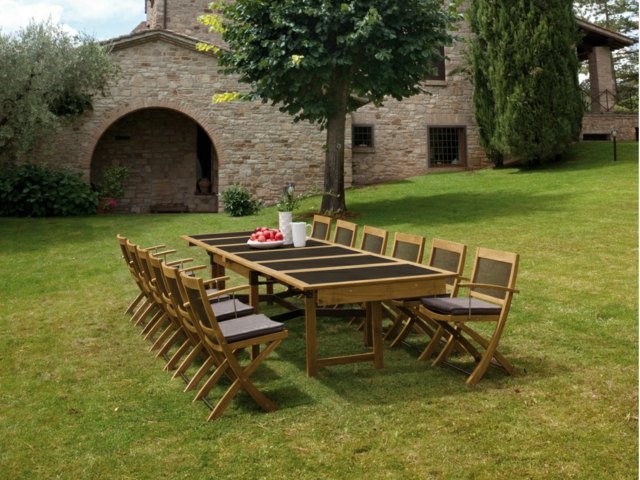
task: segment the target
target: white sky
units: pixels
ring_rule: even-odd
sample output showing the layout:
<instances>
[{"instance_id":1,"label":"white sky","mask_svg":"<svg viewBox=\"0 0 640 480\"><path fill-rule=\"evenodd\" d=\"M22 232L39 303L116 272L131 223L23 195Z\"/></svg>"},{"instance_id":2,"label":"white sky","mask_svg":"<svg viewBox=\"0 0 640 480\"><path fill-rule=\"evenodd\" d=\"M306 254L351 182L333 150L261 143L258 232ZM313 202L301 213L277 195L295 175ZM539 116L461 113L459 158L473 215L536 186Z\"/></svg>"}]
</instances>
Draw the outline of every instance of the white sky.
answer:
<instances>
[{"instance_id":1,"label":"white sky","mask_svg":"<svg viewBox=\"0 0 640 480\"><path fill-rule=\"evenodd\" d=\"M68 31L72 33L84 33L92 36L99 40L111 38L130 33L138 24L146 18L144 12L145 0L0 0L0 33L5 34L13 33L28 25L31 20L38 22L45 21L50 18L53 23L60 24Z\"/></svg>"}]
</instances>

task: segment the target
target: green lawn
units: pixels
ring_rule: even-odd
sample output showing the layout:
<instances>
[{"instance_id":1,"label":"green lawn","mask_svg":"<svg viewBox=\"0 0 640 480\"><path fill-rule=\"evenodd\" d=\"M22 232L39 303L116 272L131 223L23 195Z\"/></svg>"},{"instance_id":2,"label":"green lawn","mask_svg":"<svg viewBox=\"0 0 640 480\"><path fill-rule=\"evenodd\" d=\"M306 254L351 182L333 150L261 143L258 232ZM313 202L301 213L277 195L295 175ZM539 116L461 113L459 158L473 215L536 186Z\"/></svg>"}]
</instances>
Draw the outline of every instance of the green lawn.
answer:
<instances>
[{"instance_id":1,"label":"green lawn","mask_svg":"<svg viewBox=\"0 0 640 480\"><path fill-rule=\"evenodd\" d=\"M123 312L136 290L119 255L115 234L122 233L141 245L164 243L204 263L204 253L187 247L179 235L251 228L261 224L276 225L278 216L272 207L253 217L235 218L215 214L149 215L116 215L66 219L0 219L0 477L10 479L54 478L93 479L99 478L438 479L502 479L524 478L629 479L638 477L638 143L618 143L618 162L613 162L611 143L579 143L563 163L541 170L507 169L432 175L348 191L347 204L357 223L468 243L470 260L477 245L520 252L519 294L514 301L501 349L521 373L514 378L491 370L477 387L466 387L462 375L446 367L433 368L416 360L423 339L412 337L409 347L385 350L385 369L376 370L366 363L325 368L317 378L306 378L304 364L304 328L301 320L289 321L289 337L253 377L281 409L264 415L244 393L239 395L218 422L206 423L207 409L202 402L193 403L181 380L172 381ZM359 343L362 336L342 320L320 319L320 343L322 355ZM307 216L319 202L309 198L300 217Z\"/></svg>"}]
</instances>

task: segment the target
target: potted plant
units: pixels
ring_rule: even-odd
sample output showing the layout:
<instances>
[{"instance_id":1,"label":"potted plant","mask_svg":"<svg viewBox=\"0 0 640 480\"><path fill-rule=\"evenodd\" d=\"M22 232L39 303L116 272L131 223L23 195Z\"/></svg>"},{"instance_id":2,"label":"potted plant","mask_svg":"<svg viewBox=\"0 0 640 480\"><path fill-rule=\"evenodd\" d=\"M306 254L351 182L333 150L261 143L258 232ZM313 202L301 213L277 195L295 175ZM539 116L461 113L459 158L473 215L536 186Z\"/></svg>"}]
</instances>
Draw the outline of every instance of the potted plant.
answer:
<instances>
[{"instance_id":1,"label":"potted plant","mask_svg":"<svg viewBox=\"0 0 640 480\"><path fill-rule=\"evenodd\" d=\"M283 193L276 205L279 215L279 228L284 237L284 244L288 245L293 243L291 226L293 210L298 207L300 199L295 197L295 185L292 183L288 183L283 189Z\"/></svg>"},{"instance_id":2,"label":"potted plant","mask_svg":"<svg viewBox=\"0 0 640 480\"><path fill-rule=\"evenodd\" d=\"M98 209L100 213L106 213L111 211L117 206L117 202L124 194L124 182L129 174L129 168L124 166L113 166L106 169L103 174L98 190L100 194Z\"/></svg>"}]
</instances>

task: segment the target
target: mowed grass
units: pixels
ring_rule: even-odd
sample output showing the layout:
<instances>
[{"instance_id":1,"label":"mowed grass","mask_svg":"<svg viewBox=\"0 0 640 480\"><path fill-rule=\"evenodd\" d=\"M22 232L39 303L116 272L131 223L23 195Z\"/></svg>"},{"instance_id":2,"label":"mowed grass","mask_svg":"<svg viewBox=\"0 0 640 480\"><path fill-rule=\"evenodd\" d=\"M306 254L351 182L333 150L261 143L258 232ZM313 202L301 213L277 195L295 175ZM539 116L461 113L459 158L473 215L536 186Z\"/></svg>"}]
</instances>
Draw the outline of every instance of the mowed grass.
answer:
<instances>
[{"instance_id":1,"label":"mowed grass","mask_svg":"<svg viewBox=\"0 0 640 480\"><path fill-rule=\"evenodd\" d=\"M179 235L245 229L278 223L273 207L251 217L231 218L221 214L113 215L66 219L0 219L0 477L10 479L53 478L125 478L466 479L528 478L625 479L638 477L638 143L618 143L618 161L613 163L611 143L577 144L563 162L542 170L509 169L429 175L394 183L350 190L347 199L352 221L388 229L450 239L470 245L468 268L477 245L521 253L518 289L500 349L519 370L515 378L492 369L477 387L466 387L463 375L446 367L433 368L416 360L424 339L412 335L409 346L385 350L385 369L377 370L367 363L324 368L317 378L306 378L304 363L304 328L302 320L288 321L290 336L253 376L257 383L281 408L266 415L242 392L218 421L207 424L208 408L201 402L193 403L181 380L171 380L123 311L137 291L119 255L115 234L122 233L141 245L164 243L204 264L207 256L182 242ZM360 346L361 335L343 320L320 319L320 354L338 354ZM298 218L307 218L319 202L317 198L306 200Z\"/></svg>"}]
</instances>

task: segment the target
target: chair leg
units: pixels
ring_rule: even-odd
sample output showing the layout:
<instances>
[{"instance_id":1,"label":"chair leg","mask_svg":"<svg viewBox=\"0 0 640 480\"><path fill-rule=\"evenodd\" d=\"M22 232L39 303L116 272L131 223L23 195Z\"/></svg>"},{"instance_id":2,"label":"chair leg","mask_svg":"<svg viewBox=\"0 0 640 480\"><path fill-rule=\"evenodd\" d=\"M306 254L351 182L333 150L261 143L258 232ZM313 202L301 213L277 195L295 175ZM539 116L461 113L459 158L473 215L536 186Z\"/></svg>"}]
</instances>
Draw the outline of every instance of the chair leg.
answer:
<instances>
[{"instance_id":1,"label":"chair leg","mask_svg":"<svg viewBox=\"0 0 640 480\"><path fill-rule=\"evenodd\" d=\"M447 360L450 354L454 351L465 351L473 357L476 362L480 361L482 355L472 343L461 334L463 325L453 327L449 324L445 322L440 322L439 325L449 336L445 348L448 350L439 352L440 353L432 363L432 366L436 366L442 362Z\"/></svg>"},{"instance_id":2,"label":"chair leg","mask_svg":"<svg viewBox=\"0 0 640 480\"><path fill-rule=\"evenodd\" d=\"M494 332L489 341L480 336L479 334L468 327L464 328L465 332L485 348L485 352L474 370L465 383L471 385L477 383L482 377L488 368L492 359L495 359L504 369L511 376L515 375L515 369L511 363L501 354L497 350L498 345L504 328L504 322L499 321Z\"/></svg>"},{"instance_id":3,"label":"chair leg","mask_svg":"<svg viewBox=\"0 0 640 480\"><path fill-rule=\"evenodd\" d=\"M155 305L150 300L145 298L144 302L138 309L135 313L130 320L133 324L137 326L141 324L146 317L151 311Z\"/></svg>"},{"instance_id":4,"label":"chair leg","mask_svg":"<svg viewBox=\"0 0 640 480\"><path fill-rule=\"evenodd\" d=\"M201 342L198 342L187 356L180 364L172 376L172 379L174 379L181 375L185 373L189 367L202 351L203 350L203 346Z\"/></svg>"},{"instance_id":5,"label":"chair leg","mask_svg":"<svg viewBox=\"0 0 640 480\"><path fill-rule=\"evenodd\" d=\"M174 370L178 362L187 351L188 351L192 344L191 340L187 338L178 348L170 358L164 366L163 370L168 371Z\"/></svg>"},{"instance_id":6,"label":"chair leg","mask_svg":"<svg viewBox=\"0 0 640 480\"><path fill-rule=\"evenodd\" d=\"M425 361L431 358L442 338L444 334L444 330L440 325L438 327L432 336L431 339L423 351L418 358L419 361Z\"/></svg>"},{"instance_id":7,"label":"chair leg","mask_svg":"<svg viewBox=\"0 0 640 480\"><path fill-rule=\"evenodd\" d=\"M264 411L269 412L276 410L278 408L277 404L270 400L261 392L257 388L249 379L251 375L268 355L280 344L279 339L270 343L262 350L258 356L254 359L243 369L233 354L232 358L228 358L228 364L236 378L215 406L208 418L208 421L212 421L220 417L233 398L241 388L247 392Z\"/></svg>"},{"instance_id":8,"label":"chair leg","mask_svg":"<svg viewBox=\"0 0 640 480\"><path fill-rule=\"evenodd\" d=\"M149 322L142 330L141 334L146 340L150 340L155 333L162 327L167 317L162 311L158 311L158 312Z\"/></svg>"},{"instance_id":9,"label":"chair leg","mask_svg":"<svg viewBox=\"0 0 640 480\"><path fill-rule=\"evenodd\" d=\"M155 339L149 349L150 352L162 347L173 335L176 330L176 325L171 322L169 322L162 331L156 340ZM144 337L152 342L151 333ZM157 328L160 329L161 325Z\"/></svg>"},{"instance_id":10,"label":"chair leg","mask_svg":"<svg viewBox=\"0 0 640 480\"><path fill-rule=\"evenodd\" d=\"M156 353L155 357L158 358L168 353L172 346L178 343L183 336L183 331L178 327L174 327L174 331L172 335L162 344Z\"/></svg>"},{"instance_id":11,"label":"chair leg","mask_svg":"<svg viewBox=\"0 0 640 480\"><path fill-rule=\"evenodd\" d=\"M186 392L192 390L198 385L206 373L211 367L215 365L215 359L209 356L203 363L191 379L183 391Z\"/></svg>"},{"instance_id":12,"label":"chair leg","mask_svg":"<svg viewBox=\"0 0 640 480\"><path fill-rule=\"evenodd\" d=\"M406 337L410 332L414 326L415 322L415 318L411 316L407 315L405 317L406 319L402 325L399 331L395 337L390 343L390 347L393 348L399 345Z\"/></svg>"},{"instance_id":13,"label":"chair leg","mask_svg":"<svg viewBox=\"0 0 640 480\"><path fill-rule=\"evenodd\" d=\"M144 294L141 292L139 292L135 299L131 302L125 311L125 314L133 314L136 306L137 306L140 301L144 298Z\"/></svg>"},{"instance_id":14,"label":"chair leg","mask_svg":"<svg viewBox=\"0 0 640 480\"><path fill-rule=\"evenodd\" d=\"M431 366L437 366L448 358L455 344L455 339L454 335L450 335L444 347L433 361L432 360Z\"/></svg>"},{"instance_id":15,"label":"chair leg","mask_svg":"<svg viewBox=\"0 0 640 480\"><path fill-rule=\"evenodd\" d=\"M391 327L387 330L384 336L384 340L390 340L393 338L391 345L392 347L398 344L400 340L397 340L399 335L406 329L406 323L413 323L410 316L403 313L399 312L397 316L393 320ZM408 332L407 332L402 338L403 340Z\"/></svg>"},{"instance_id":16,"label":"chair leg","mask_svg":"<svg viewBox=\"0 0 640 480\"><path fill-rule=\"evenodd\" d=\"M213 374L209 377L201 387L194 397L193 402L203 399L217 383L229 367L228 363L225 359L216 369Z\"/></svg>"}]
</instances>

